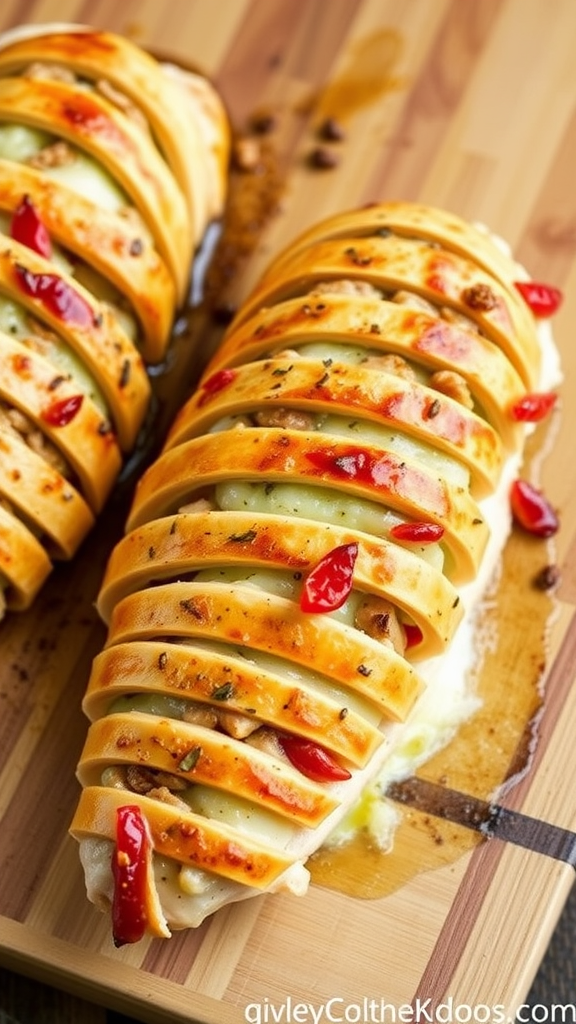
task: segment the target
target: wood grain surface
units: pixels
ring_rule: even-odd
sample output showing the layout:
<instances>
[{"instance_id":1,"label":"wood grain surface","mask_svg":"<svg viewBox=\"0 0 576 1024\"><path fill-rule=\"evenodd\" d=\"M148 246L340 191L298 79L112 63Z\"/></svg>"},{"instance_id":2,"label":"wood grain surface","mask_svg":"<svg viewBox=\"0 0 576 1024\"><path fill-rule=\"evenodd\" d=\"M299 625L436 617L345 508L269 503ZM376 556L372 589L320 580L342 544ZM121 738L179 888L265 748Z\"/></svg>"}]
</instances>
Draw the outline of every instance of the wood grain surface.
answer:
<instances>
[{"instance_id":1,"label":"wood grain surface","mask_svg":"<svg viewBox=\"0 0 576 1024\"><path fill-rule=\"evenodd\" d=\"M549 624L544 696L531 766L506 796L506 807L569 832L576 830L574 793L576 697L573 681L576 652L576 488L573 324L576 318L576 5L573 0L123 0L2 0L0 30L25 22L78 21L124 33L155 53L204 70L220 88L237 135L257 140L257 166L235 167L233 203L205 296L179 323L170 365L157 381L159 400L153 443L159 444L166 425L223 332L222 319L247 293L271 256L300 231L330 214L378 199L419 199L485 223L508 240L533 276L562 287L566 298L553 324L565 374L560 415L533 458L543 487L559 511L563 524L553 555L562 570L553 619ZM464 843L458 856L428 856L434 835L423 829L418 849L430 870L409 870L406 883L385 894L359 898L328 884L315 884L305 899L275 896L225 909L198 929L170 941L113 949L107 920L86 903L76 846L66 833L78 793L74 770L87 727L79 708L91 661L105 638L93 604L107 554L121 533L136 463L76 561L57 570L29 614L8 617L0 628L0 964L73 994L78 1000L61 1007L59 1020L103 1024L105 1005L147 1022L227 1024L244 1020L246 1007L310 1003L317 1011L335 999L334 1012L365 1006L368 999L399 1007L416 999L471 1007L501 1004L510 1017L526 996L574 878L574 863L500 840ZM509 651L521 651L534 625L522 610L523 553L516 553L514 614L505 618ZM503 688L524 685L514 655L493 666ZM320 138L325 119L336 118L344 133L339 141ZM266 115L269 131L258 134L254 125Z\"/></svg>"}]
</instances>

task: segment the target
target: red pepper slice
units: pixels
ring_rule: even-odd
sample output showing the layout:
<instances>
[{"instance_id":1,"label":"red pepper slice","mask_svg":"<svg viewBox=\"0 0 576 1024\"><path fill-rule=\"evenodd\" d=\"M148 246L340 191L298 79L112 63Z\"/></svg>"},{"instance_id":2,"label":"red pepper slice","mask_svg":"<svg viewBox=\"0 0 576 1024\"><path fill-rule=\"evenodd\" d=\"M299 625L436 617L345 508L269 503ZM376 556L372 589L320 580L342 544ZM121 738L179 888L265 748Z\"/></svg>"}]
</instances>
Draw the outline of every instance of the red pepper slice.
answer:
<instances>
[{"instance_id":1,"label":"red pepper slice","mask_svg":"<svg viewBox=\"0 0 576 1024\"><path fill-rule=\"evenodd\" d=\"M391 536L399 540L424 544L438 542L442 537L444 533L444 527L439 524L428 522L409 522L398 524L391 528L390 532Z\"/></svg>"},{"instance_id":2,"label":"red pepper slice","mask_svg":"<svg viewBox=\"0 0 576 1024\"><path fill-rule=\"evenodd\" d=\"M73 420L78 413L82 405L84 397L81 393L54 402L42 412L42 419L47 423L51 425L60 427L65 426Z\"/></svg>"},{"instance_id":3,"label":"red pepper slice","mask_svg":"<svg viewBox=\"0 0 576 1024\"><path fill-rule=\"evenodd\" d=\"M52 254L52 246L49 234L37 211L29 197L25 195L13 215L11 223L11 237L15 240L31 249L46 259L50 259Z\"/></svg>"},{"instance_id":4,"label":"red pepper slice","mask_svg":"<svg viewBox=\"0 0 576 1024\"><path fill-rule=\"evenodd\" d=\"M344 604L352 588L354 566L358 553L358 543L351 543L338 546L329 552L320 560L305 580L300 602L301 609L306 612L314 612L327 613L338 609Z\"/></svg>"},{"instance_id":5,"label":"red pepper slice","mask_svg":"<svg viewBox=\"0 0 576 1024\"><path fill-rule=\"evenodd\" d=\"M112 871L114 879L114 890L112 908L113 939L116 947L139 941L145 934L147 923L146 900L146 882L149 840L146 824L141 811L137 805L127 805L117 808L116 843L112 859Z\"/></svg>"},{"instance_id":6,"label":"red pepper slice","mask_svg":"<svg viewBox=\"0 0 576 1024\"><path fill-rule=\"evenodd\" d=\"M351 778L351 774L346 768L339 764L325 748L313 742L297 736L284 734L278 736L279 743L292 765L308 778L317 782L323 782L344 781Z\"/></svg>"},{"instance_id":7,"label":"red pepper slice","mask_svg":"<svg viewBox=\"0 0 576 1024\"><path fill-rule=\"evenodd\" d=\"M512 513L517 523L524 529L538 537L546 538L555 534L559 527L559 520L553 508L543 494L527 481L519 479L513 483L510 496Z\"/></svg>"},{"instance_id":8,"label":"red pepper slice","mask_svg":"<svg viewBox=\"0 0 576 1024\"><path fill-rule=\"evenodd\" d=\"M18 276L20 286L26 294L40 300L47 310L66 323L71 323L84 327L94 327L94 318L92 309L80 294L58 275L50 273L36 273L23 266L17 264L15 268Z\"/></svg>"},{"instance_id":9,"label":"red pepper slice","mask_svg":"<svg viewBox=\"0 0 576 1024\"><path fill-rule=\"evenodd\" d=\"M421 643L423 636L422 630L416 624L408 623L404 623L403 627L406 639L406 648L408 649Z\"/></svg>"},{"instance_id":10,"label":"red pepper slice","mask_svg":"<svg viewBox=\"0 0 576 1024\"><path fill-rule=\"evenodd\" d=\"M520 422L538 422L545 418L554 406L557 398L556 394L552 392L538 393L536 392L527 394L513 404L511 410L512 418Z\"/></svg>"},{"instance_id":11,"label":"red pepper slice","mask_svg":"<svg viewBox=\"0 0 576 1024\"><path fill-rule=\"evenodd\" d=\"M201 393L199 403L201 405L205 403L212 395L216 394L225 388L235 379L237 372L233 369L226 368L217 371L205 380L201 385Z\"/></svg>"},{"instance_id":12,"label":"red pepper slice","mask_svg":"<svg viewBox=\"0 0 576 1024\"><path fill-rule=\"evenodd\" d=\"M557 288L546 284L533 281L516 281L514 284L536 317L543 318L549 317L553 315L559 307L563 298L562 292Z\"/></svg>"}]
</instances>

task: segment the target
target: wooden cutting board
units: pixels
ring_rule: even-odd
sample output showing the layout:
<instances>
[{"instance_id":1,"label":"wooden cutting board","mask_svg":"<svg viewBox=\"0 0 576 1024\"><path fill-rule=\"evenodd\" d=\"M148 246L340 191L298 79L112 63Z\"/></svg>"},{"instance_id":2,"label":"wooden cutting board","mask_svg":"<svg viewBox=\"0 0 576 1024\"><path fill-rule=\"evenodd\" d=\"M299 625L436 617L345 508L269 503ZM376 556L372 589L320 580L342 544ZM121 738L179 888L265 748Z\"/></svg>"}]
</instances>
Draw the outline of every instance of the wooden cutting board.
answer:
<instances>
[{"instance_id":1,"label":"wooden cutting board","mask_svg":"<svg viewBox=\"0 0 576 1024\"><path fill-rule=\"evenodd\" d=\"M565 372L561 410L539 440L531 467L562 516L562 529L553 549L513 539L491 615L498 637L487 672L491 695L484 714L472 722L448 758L426 768L424 781L449 785L484 799L489 779L505 775L530 731L530 758L501 802L521 816L517 838L528 835L526 847L496 838L482 842L476 832L434 816L439 805L405 810L396 848L387 863L360 848L343 863L319 861L309 896L260 898L225 910L194 932L115 951L106 921L85 900L76 846L66 833L78 793L73 771L86 733L80 705L91 662L105 635L92 606L107 554L121 532L136 463L76 562L56 571L31 612L7 618L0 628L0 960L3 965L150 1022L205 1022L331 1020L389 1020L391 1011L419 999L425 1014L450 1001L462 1020L486 1020L486 1006L511 1016L529 988L574 877L576 691L574 687L576 571L576 464L573 453L576 413L570 389L576 356L572 325L576 317L576 5L570 0L223 0L3 0L0 30L22 22L79 21L125 33L154 52L206 70L221 90L237 133L256 142L256 162L239 150L230 215L203 301L178 323L170 368L157 379L159 399L156 441L222 333L223 314L244 297L273 252L321 217L377 199L419 199L483 222L507 239L533 276L562 287L566 299L553 324ZM552 560L562 568L556 595L536 595L531 580L539 565ZM339 141L321 138L325 118L335 118L344 133ZM525 721L509 710L509 696L518 694ZM535 686L545 695L535 720ZM471 768L469 751L481 751Z\"/></svg>"}]
</instances>

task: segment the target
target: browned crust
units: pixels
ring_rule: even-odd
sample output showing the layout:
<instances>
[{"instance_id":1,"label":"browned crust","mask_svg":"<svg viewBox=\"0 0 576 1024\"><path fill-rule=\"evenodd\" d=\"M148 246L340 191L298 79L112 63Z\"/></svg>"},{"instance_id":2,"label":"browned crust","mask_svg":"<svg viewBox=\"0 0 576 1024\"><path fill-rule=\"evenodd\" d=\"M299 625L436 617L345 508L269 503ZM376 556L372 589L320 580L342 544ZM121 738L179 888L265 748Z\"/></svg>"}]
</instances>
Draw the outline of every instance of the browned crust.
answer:
<instances>
[{"instance_id":1,"label":"browned crust","mask_svg":"<svg viewBox=\"0 0 576 1024\"><path fill-rule=\"evenodd\" d=\"M0 495L8 501L25 520L33 524L37 535L48 541L51 557L59 559L68 559L72 557L86 534L94 525L94 515L77 490L54 468L42 457L16 438L0 432Z\"/></svg>"},{"instance_id":2,"label":"browned crust","mask_svg":"<svg viewBox=\"0 0 576 1024\"><path fill-rule=\"evenodd\" d=\"M513 288L520 272L519 267L501 244L495 243L489 232L459 217L451 211L419 203L399 200L367 205L359 209L338 214L305 230L271 263L266 272L267 276L275 273L285 260L316 241L349 237L360 238L388 230L401 237L417 238L430 243L435 243L447 250L465 258L472 258L477 265L499 280L502 285L509 289L515 303L519 299ZM527 330L534 331L534 323L528 309L524 310Z\"/></svg>"},{"instance_id":3,"label":"browned crust","mask_svg":"<svg viewBox=\"0 0 576 1024\"><path fill-rule=\"evenodd\" d=\"M52 266L25 246L0 237L0 291L31 312L41 322L45 323L68 344L86 366L100 387L108 404L111 419L122 449L128 451L132 449L149 403L150 385L141 357L119 325L110 309L95 300L92 294L59 269L56 274L73 290L80 295L93 315L89 325L77 325L54 315L40 299L26 294L20 286L16 270L18 266L38 275L55 272Z\"/></svg>"},{"instance_id":4,"label":"browned crust","mask_svg":"<svg viewBox=\"0 0 576 1024\"><path fill-rule=\"evenodd\" d=\"M30 606L37 592L45 581L52 569L52 563L44 547L21 521L0 505L0 573L8 582L5 598L8 610L22 611Z\"/></svg>"},{"instance_id":5,"label":"browned crust","mask_svg":"<svg viewBox=\"0 0 576 1024\"><path fill-rule=\"evenodd\" d=\"M222 212L225 195L230 131L224 109L217 94L205 79L197 79L197 110L196 117L182 101L181 91L165 73L153 57L123 37L105 32L83 31L43 34L14 42L0 50L0 74L11 75L36 61L60 64L93 81L104 79L126 96L143 112L159 142L166 159L185 194L192 222L195 243L201 240L209 220ZM212 119L215 144L207 150L200 123L203 116ZM215 201L210 202L209 190L215 192Z\"/></svg>"}]
</instances>

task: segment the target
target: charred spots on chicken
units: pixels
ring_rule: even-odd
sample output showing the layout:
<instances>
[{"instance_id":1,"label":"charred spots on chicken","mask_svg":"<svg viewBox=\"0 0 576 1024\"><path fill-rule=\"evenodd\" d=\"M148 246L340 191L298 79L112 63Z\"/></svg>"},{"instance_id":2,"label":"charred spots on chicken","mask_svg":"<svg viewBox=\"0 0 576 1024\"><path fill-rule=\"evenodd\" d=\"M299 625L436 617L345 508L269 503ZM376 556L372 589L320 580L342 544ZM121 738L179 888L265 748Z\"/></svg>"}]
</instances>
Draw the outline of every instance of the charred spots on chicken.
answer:
<instances>
[{"instance_id":1,"label":"charred spots on chicken","mask_svg":"<svg viewBox=\"0 0 576 1024\"><path fill-rule=\"evenodd\" d=\"M362 253L356 246L349 246L344 251L344 255L348 257L349 262L354 266L359 267L365 267L371 265L373 261L373 257L371 255Z\"/></svg>"},{"instance_id":2,"label":"charred spots on chicken","mask_svg":"<svg viewBox=\"0 0 576 1024\"><path fill-rule=\"evenodd\" d=\"M182 610L196 619L200 621L204 619L204 616L200 608L194 598L185 598L179 601L179 605Z\"/></svg>"}]
</instances>

